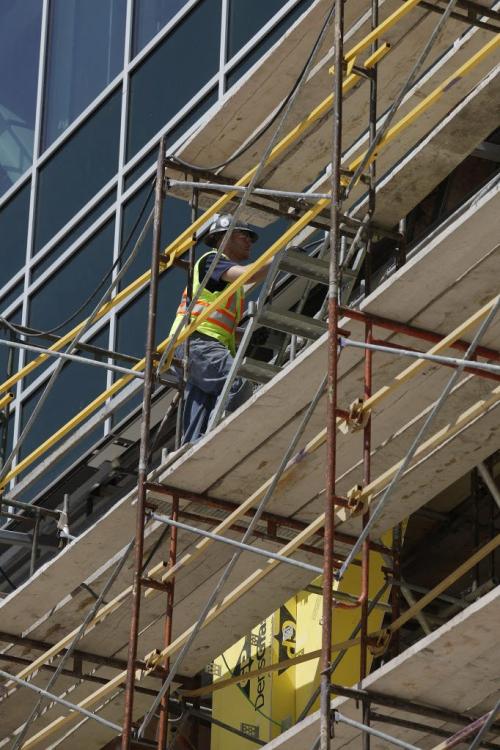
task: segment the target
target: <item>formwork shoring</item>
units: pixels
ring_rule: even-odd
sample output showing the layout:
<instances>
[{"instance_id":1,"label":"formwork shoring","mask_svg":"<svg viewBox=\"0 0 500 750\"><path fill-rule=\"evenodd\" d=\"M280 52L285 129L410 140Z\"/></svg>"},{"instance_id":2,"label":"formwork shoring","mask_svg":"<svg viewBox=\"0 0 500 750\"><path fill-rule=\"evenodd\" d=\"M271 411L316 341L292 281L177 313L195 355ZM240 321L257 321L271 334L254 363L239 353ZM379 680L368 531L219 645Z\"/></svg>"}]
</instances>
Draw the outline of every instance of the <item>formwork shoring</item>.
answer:
<instances>
[{"instance_id":1,"label":"formwork shoring","mask_svg":"<svg viewBox=\"0 0 500 750\"><path fill-rule=\"evenodd\" d=\"M353 720L329 709L332 689L339 693L347 686L331 686L332 655L360 644L360 676L367 677L367 649L386 651L399 629L500 544L499 536L494 538L402 615L394 598L390 626L373 633L368 632L368 573L371 550L380 548L368 532L411 461L458 435L464 427L499 402L500 388L496 386L488 401L480 401L458 417L452 428L426 435L438 410L466 367L477 377L499 378L494 366L489 373L475 369L472 360L477 356L500 362L499 354L479 344L498 311L499 297L491 300L445 337L391 320L382 320L340 305L342 202L362 177L368 189L368 213L363 222L363 239L367 255L367 293L370 289L371 221L376 205L376 159L381 150L445 94L454 79L461 78L500 47L498 34L392 127L388 117L381 127L377 119L377 64L391 52L383 43L383 34L420 4L411 0L379 24L377 0L372 0L371 32L344 55L343 0L336 0L321 33L334 29L333 93L287 136L281 137L286 108L269 147L257 166L236 183L239 190L227 191L170 245L160 253L161 218L165 193L165 142L161 140L157 168L151 269L94 312L92 323L147 283L150 288L146 355L140 362L43 444L11 469L9 459L0 477L0 485L4 487L139 374L143 381L143 413L135 538L83 623L19 673L17 680L33 678L41 667L63 653L48 685L53 685L82 636L131 598L132 608L127 671L123 670L78 704L70 704L74 712L60 717L26 740L31 721L37 718L40 704L36 705L13 747L34 748L71 723L81 710L86 712L123 688L125 708L121 744L123 750L142 740L157 708L161 706L157 747L166 748L171 688L182 669L182 658L205 623L221 615L228 604L253 587L297 549L311 549L323 557L322 649L254 673L258 674L321 657L320 732L317 747L330 750L333 722ZM333 117L331 183L328 196L307 196L313 207L303 209L293 225L236 281L226 288L217 304L247 282L254 272L288 245L296 235L329 209L330 275L328 289L328 336L327 425L299 453L306 459L327 444L327 471L324 513L302 528L289 519L271 514L265 509L276 487L283 482L298 451L304 431L326 384L322 383L282 459L278 470L242 504L222 509L227 514L214 530L219 537L235 527L243 533L242 545L252 541L261 519L274 523L268 538L276 539L276 527L295 532L272 560L262 550L253 549L264 556L268 563L221 600L222 589L244 547L240 546L214 589L194 626L172 640L175 574L209 551L212 539L198 526L199 535L206 537L190 552L177 559L179 500L196 494L163 486L149 476L151 398L155 382L171 364L176 344L186 341L210 314L215 303L193 321L189 316L198 296L193 294L183 327L156 347L156 307L159 276L193 248L195 235L217 211L243 196L234 213L232 226L248 201L264 167L278 159L318 120L332 109ZM462 358L440 363L455 370L406 455L383 474L372 479L371 429L375 406L424 370L427 361L422 358L406 367L389 384L373 392L373 348L364 347L364 390L361 401L350 408L341 408L338 397L339 318L343 315L363 320L366 344L370 345L376 325L434 343L427 354L433 357L453 347L465 353ZM342 164L342 101L349 91L367 79L369 83L369 145L366 153L346 166ZM362 543L362 591L352 592L354 601L333 600L336 607L359 610L359 635L332 646L332 601L333 577L341 578ZM348 496L337 495L336 452L342 430L362 430L362 486ZM138 670L137 655L141 601L157 592L167 597L163 648L145 656ZM156 517L170 527L169 563L144 570L145 527ZM163 683L140 725L134 725L134 697L141 681L150 675ZM457 3L450 1L396 100L393 116ZM134 553L134 584L103 605L104 597L133 547ZM356 696L363 704L363 721L359 724L364 749L369 747L374 696L360 692ZM351 537L335 531L337 512L362 516L362 533ZM11 401L10 388L46 361L44 353L1 385L3 408ZM55 354L67 344L73 349L90 324L87 320L49 347ZM481 731L495 719L495 707L463 730L460 739ZM154 515L156 496L164 494L173 498L170 519ZM224 686L223 682L210 688L183 693L196 699ZM394 571L398 563L399 549L383 549ZM315 58L311 56L293 95L297 97ZM375 730L387 743L411 747L386 732ZM435 748L452 747L458 743L454 735ZM198 496L196 502L217 503L217 499ZM199 189L192 187L194 204ZM192 253L187 274L192 274ZM89 718L102 720L95 711ZM384 493L375 506L372 500ZM370 52L364 63L359 58ZM463 339L472 335L472 344Z\"/></svg>"}]
</instances>

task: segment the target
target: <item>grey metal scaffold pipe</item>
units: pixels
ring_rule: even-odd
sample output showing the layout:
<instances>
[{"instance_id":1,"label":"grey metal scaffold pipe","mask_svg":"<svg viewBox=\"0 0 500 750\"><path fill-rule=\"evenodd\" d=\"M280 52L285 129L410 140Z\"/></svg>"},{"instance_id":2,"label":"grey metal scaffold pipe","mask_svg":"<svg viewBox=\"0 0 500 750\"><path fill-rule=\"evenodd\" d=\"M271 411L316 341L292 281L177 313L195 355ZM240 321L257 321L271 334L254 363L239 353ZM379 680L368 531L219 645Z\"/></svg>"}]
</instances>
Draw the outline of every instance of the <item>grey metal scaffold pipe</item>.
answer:
<instances>
[{"instance_id":1,"label":"grey metal scaffold pipe","mask_svg":"<svg viewBox=\"0 0 500 750\"><path fill-rule=\"evenodd\" d=\"M134 370L117 365L108 364L108 363L90 359L80 356L57 351L50 350L23 342L17 342L0 339L0 345L35 352L35 353L70 361L74 361L79 363L101 368L123 374L129 375L138 379L144 379L144 374Z\"/></svg>"},{"instance_id":2,"label":"grey metal scaffold pipe","mask_svg":"<svg viewBox=\"0 0 500 750\"><path fill-rule=\"evenodd\" d=\"M336 580L341 580L346 571L359 551L364 540L370 532L371 528L377 521L400 479L406 471L427 431L460 377L464 369L464 365L459 364L448 381L440 396L428 414L394 476L382 495L368 524L362 531L341 567L335 574ZM497 299L486 318L482 322L466 352L466 357L473 355L482 337L496 316L500 307L500 299Z\"/></svg>"},{"instance_id":3,"label":"grey metal scaffold pipe","mask_svg":"<svg viewBox=\"0 0 500 750\"><path fill-rule=\"evenodd\" d=\"M353 720L337 711L334 711L334 717L335 721L346 724L374 736L384 740L396 746L410 750L421 750L416 746L411 744L380 731L373 728L360 722Z\"/></svg>"},{"instance_id":4,"label":"grey metal scaffold pipe","mask_svg":"<svg viewBox=\"0 0 500 750\"><path fill-rule=\"evenodd\" d=\"M254 188L252 192L255 195L266 197L283 198L289 198L314 202L321 199L330 199L329 193L312 193L261 188ZM168 179L167 188L178 187L191 188L195 187L201 190L214 190L222 192L235 192L244 193L247 189L246 187L227 184L207 182L199 182Z\"/></svg>"},{"instance_id":5,"label":"grey metal scaffold pipe","mask_svg":"<svg viewBox=\"0 0 500 750\"><path fill-rule=\"evenodd\" d=\"M321 575L323 571L322 568L297 560L283 556L273 552L225 537L221 535L192 526L179 521L175 521L166 516L154 513L150 513L150 517L155 520L168 525L187 531L196 535L206 537L218 542L258 555L309 571L317 575Z\"/></svg>"},{"instance_id":6,"label":"grey metal scaffold pipe","mask_svg":"<svg viewBox=\"0 0 500 750\"><path fill-rule=\"evenodd\" d=\"M385 353L404 356L416 359L421 359L440 364L472 368L496 374L500 374L500 365L497 365L458 358L436 355L404 349L397 348L375 344L371 344L340 337L339 341L340 347L351 347L370 350Z\"/></svg>"},{"instance_id":7,"label":"grey metal scaffold pipe","mask_svg":"<svg viewBox=\"0 0 500 750\"><path fill-rule=\"evenodd\" d=\"M71 710L80 713L86 717L92 719L105 726L119 732L121 731L121 727L114 723L62 698L14 675L0 669L0 677L15 682L23 687L27 688L40 695L62 705Z\"/></svg>"}]
</instances>

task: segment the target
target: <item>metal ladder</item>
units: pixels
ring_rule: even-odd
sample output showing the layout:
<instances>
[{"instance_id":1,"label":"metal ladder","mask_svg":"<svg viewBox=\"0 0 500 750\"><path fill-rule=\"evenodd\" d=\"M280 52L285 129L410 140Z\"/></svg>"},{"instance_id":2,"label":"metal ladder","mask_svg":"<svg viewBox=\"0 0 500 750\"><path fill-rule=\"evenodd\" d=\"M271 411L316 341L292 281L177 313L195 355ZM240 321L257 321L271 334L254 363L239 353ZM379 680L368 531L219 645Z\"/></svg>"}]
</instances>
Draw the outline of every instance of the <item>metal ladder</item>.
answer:
<instances>
[{"instance_id":1,"label":"metal ladder","mask_svg":"<svg viewBox=\"0 0 500 750\"><path fill-rule=\"evenodd\" d=\"M283 350L272 358L276 361L264 362L247 356L247 351L253 334L258 327L262 327L285 334L293 341L299 338L306 341L305 347L327 332L327 323L323 319L325 315L323 309L319 310L315 317L310 317L299 312L282 311L272 301L272 289L279 274L283 273L307 280L306 287L299 302L299 309L302 309L311 288L318 284L328 287L329 277L329 263L321 256L328 250L329 244L325 237L316 258L305 252L292 247L277 254L272 263L257 301L249 303L247 313L249 320L239 346L230 372L208 426L208 431L216 427L224 414L225 405L231 388L236 377L241 377L253 382L259 386L265 384L282 371Z\"/></svg>"}]
</instances>

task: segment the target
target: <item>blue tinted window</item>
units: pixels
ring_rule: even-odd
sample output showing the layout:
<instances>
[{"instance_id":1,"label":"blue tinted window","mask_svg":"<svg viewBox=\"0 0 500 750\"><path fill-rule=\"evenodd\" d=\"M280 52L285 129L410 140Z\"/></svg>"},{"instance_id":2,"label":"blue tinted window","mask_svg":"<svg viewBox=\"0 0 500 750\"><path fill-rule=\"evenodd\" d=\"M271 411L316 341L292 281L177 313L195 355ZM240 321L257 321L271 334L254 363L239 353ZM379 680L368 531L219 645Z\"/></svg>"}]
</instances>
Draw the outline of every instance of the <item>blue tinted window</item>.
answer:
<instances>
[{"instance_id":1,"label":"blue tinted window","mask_svg":"<svg viewBox=\"0 0 500 750\"><path fill-rule=\"evenodd\" d=\"M57 326L79 308L96 288L112 265L114 228L114 222L110 221L106 226L74 255L32 295L29 308L30 325L38 329L47 330ZM109 285L111 279L108 279L93 299L79 314L76 319L57 331L58 336L64 334L91 313L104 291Z\"/></svg>"},{"instance_id":2,"label":"blue tinted window","mask_svg":"<svg viewBox=\"0 0 500 750\"><path fill-rule=\"evenodd\" d=\"M214 88L183 118L169 132L169 142L174 143L214 104L218 101L218 89ZM124 184L126 190L147 171L156 160L159 145L155 145L130 171L125 177Z\"/></svg>"},{"instance_id":3,"label":"blue tinted window","mask_svg":"<svg viewBox=\"0 0 500 750\"><path fill-rule=\"evenodd\" d=\"M31 182L29 182L14 195L0 210L0 245L1 249L0 278L0 290L25 263L30 193Z\"/></svg>"},{"instance_id":4,"label":"blue tinted window","mask_svg":"<svg viewBox=\"0 0 500 750\"><path fill-rule=\"evenodd\" d=\"M18 368L19 349L11 348L2 343L0 346L0 384L2 383L15 372ZM2 326L0 329L0 339L3 341L10 341L12 336L16 339L18 337ZM19 308L16 312L9 316L9 321L12 323L21 323L21 309Z\"/></svg>"},{"instance_id":5,"label":"blue tinted window","mask_svg":"<svg viewBox=\"0 0 500 750\"><path fill-rule=\"evenodd\" d=\"M0 316L5 317L5 312L14 302L18 301L23 292L24 288L24 277L8 292L0 296Z\"/></svg>"},{"instance_id":6,"label":"blue tinted window","mask_svg":"<svg viewBox=\"0 0 500 750\"><path fill-rule=\"evenodd\" d=\"M79 363L71 363L64 366L49 396L36 420L21 449L20 456L26 456L89 403L106 388L106 370ZM103 432L103 425L99 424L88 436L78 441L74 448L65 455L63 459L47 470L40 479L26 491L25 496L29 500L52 481L64 468L70 465L90 447ZM27 399L22 408L22 428L25 425L43 391L43 385ZM107 326L89 342L98 346L107 347L109 330ZM38 458L21 476L23 477L50 454L50 452Z\"/></svg>"},{"instance_id":7,"label":"blue tinted window","mask_svg":"<svg viewBox=\"0 0 500 750\"><path fill-rule=\"evenodd\" d=\"M221 8L219 0L203 0L172 31L166 38L145 60L131 76L128 139L128 158L132 157L146 143L189 101L218 70Z\"/></svg>"},{"instance_id":8,"label":"blue tinted window","mask_svg":"<svg viewBox=\"0 0 500 750\"><path fill-rule=\"evenodd\" d=\"M26 170L31 164L32 160L35 117L41 21L42 0L3 0L0 4L0 104L0 194L10 187Z\"/></svg>"},{"instance_id":9,"label":"blue tinted window","mask_svg":"<svg viewBox=\"0 0 500 750\"><path fill-rule=\"evenodd\" d=\"M118 316L117 350L139 357L144 357L144 341L147 319L148 293L146 289L141 295ZM167 336L177 308L182 290L186 282L186 275L184 271L175 267L162 274L159 285L157 331L158 342ZM190 207L187 202L173 198L167 198L164 205L162 232L162 243L163 247L178 236L190 223ZM151 258L152 230L150 229L145 239L140 252L123 280L124 287L151 266ZM123 218L123 236L127 237L134 224L139 211L143 204L149 188L143 188L125 207ZM131 242L135 240L140 232L140 226L135 232ZM152 204L151 197L148 204Z\"/></svg>"},{"instance_id":10,"label":"blue tinted window","mask_svg":"<svg viewBox=\"0 0 500 750\"><path fill-rule=\"evenodd\" d=\"M229 21L228 32L227 59L230 59L237 52L286 4L287 0L267 0L264 2L252 2L248 0L230 0L229 5Z\"/></svg>"},{"instance_id":11,"label":"blue tinted window","mask_svg":"<svg viewBox=\"0 0 500 750\"><path fill-rule=\"evenodd\" d=\"M82 235L116 200L116 190L113 190L90 211L85 216L65 237L32 268L31 275L31 282L35 281L56 259L60 255Z\"/></svg>"},{"instance_id":12,"label":"blue tinted window","mask_svg":"<svg viewBox=\"0 0 500 750\"><path fill-rule=\"evenodd\" d=\"M119 88L61 147L40 169L36 218L35 252L42 248L51 238L60 229L115 175L117 171L120 124L121 90Z\"/></svg>"},{"instance_id":13,"label":"blue tinted window","mask_svg":"<svg viewBox=\"0 0 500 750\"><path fill-rule=\"evenodd\" d=\"M136 0L134 11L134 41L133 46L135 55L167 24L186 3L189 0Z\"/></svg>"},{"instance_id":14,"label":"blue tinted window","mask_svg":"<svg viewBox=\"0 0 500 750\"><path fill-rule=\"evenodd\" d=\"M51 6L44 126L44 145L49 146L120 71L123 65L126 4L123 0L52 0Z\"/></svg>"}]
</instances>

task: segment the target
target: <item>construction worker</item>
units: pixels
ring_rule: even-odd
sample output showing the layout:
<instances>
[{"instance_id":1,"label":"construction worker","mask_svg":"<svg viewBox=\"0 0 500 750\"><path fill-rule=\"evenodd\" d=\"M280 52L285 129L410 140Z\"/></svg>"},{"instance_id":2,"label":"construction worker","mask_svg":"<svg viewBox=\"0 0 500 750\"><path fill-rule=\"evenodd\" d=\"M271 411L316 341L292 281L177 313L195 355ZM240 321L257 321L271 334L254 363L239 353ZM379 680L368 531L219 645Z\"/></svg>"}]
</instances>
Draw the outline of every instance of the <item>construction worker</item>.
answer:
<instances>
[{"instance_id":1,"label":"construction worker","mask_svg":"<svg viewBox=\"0 0 500 750\"><path fill-rule=\"evenodd\" d=\"M232 365L236 349L237 328L242 316L244 304L244 291L242 286L208 317L190 337L188 372L184 400L182 445L196 442L206 431L211 414L214 409ZM209 304L213 303L225 288L240 277L246 270L243 263L249 260L252 245L258 238L258 234L244 222L237 221L225 246L223 255L219 259L205 287L201 292L192 313L192 318L196 318ZM193 278L193 296L207 273L217 251L224 238L233 218L230 214L223 214L216 217L209 227L204 239L207 245L213 249L202 256L195 264ZM226 412L232 412L248 399L252 392L250 382L238 377L233 382L225 407ZM185 288L171 332L175 331L183 317L189 302ZM266 264L249 279L248 283L260 282L265 278L270 264ZM185 356L183 343L176 351L177 357Z\"/></svg>"}]
</instances>

